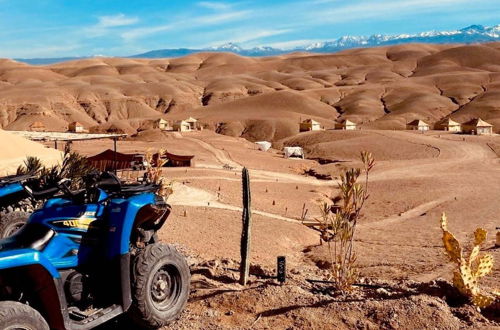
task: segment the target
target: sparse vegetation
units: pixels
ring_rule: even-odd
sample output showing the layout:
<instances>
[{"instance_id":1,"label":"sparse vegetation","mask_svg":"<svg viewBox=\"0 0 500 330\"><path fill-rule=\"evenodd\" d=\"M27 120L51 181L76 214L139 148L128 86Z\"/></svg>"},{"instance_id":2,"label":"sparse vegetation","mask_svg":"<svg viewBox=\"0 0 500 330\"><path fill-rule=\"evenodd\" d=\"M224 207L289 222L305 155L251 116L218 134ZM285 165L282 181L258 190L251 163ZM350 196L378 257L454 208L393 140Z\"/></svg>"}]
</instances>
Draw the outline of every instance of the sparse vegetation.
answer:
<instances>
[{"instance_id":1,"label":"sparse vegetation","mask_svg":"<svg viewBox=\"0 0 500 330\"><path fill-rule=\"evenodd\" d=\"M73 189L80 189L85 185L83 178L87 175L91 173L94 169L87 161L86 157L74 152L69 151L65 153L61 164L50 167L45 167L39 158L31 156L27 157L23 165L20 165L17 169L17 174L27 174L29 173L39 175L44 185L52 185L64 178L71 179L71 184Z\"/></svg>"},{"instance_id":2,"label":"sparse vegetation","mask_svg":"<svg viewBox=\"0 0 500 330\"><path fill-rule=\"evenodd\" d=\"M147 165L146 168L145 177L149 182L160 185L160 189L157 193L161 196L166 200L173 192L173 182L167 180L163 174L162 168L168 163L168 159L160 157L165 154L165 149L161 149L156 153L154 153L150 150L147 151L146 156Z\"/></svg>"},{"instance_id":3,"label":"sparse vegetation","mask_svg":"<svg viewBox=\"0 0 500 330\"><path fill-rule=\"evenodd\" d=\"M480 250L487 237L487 231L482 228L477 228L474 233L473 247L469 255L465 256L459 241L447 230L447 215L443 213L441 220L441 228L443 232L443 243L447 254L451 262L456 263L456 268L453 273L453 285L457 288L460 293L469 298L474 305L481 308L487 307L500 298L500 291L496 290L489 294L479 286L479 280L490 273L493 268L493 256L490 254L480 254Z\"/></svg>"},{"instance_id":4,"label":"sparse vegetation","mask_svg":"<svg viewBox=\"0 0 500 330\"><path fill-rule=\"evenodd\" d=\"M320 201L321 218L315 219L316 223L306 224L320 233L320 239L327 243L331 265L331 269L330 279L333 283L335 289L343 291L350 290L353 284L358 279L358 274L356 264L356 255L354 249L354 237L358 220L365 202L368 198L368 185L369 173L374 165L374 158L369 152L361 152L361 158L363 165L363 169L355 168L350 169L340 176L341 180L338 187L340 191L339 195L333 197L329 197L327 201ZM364 184L359 183L358 179L364 172Z\"/></svg>"}]
</instances>

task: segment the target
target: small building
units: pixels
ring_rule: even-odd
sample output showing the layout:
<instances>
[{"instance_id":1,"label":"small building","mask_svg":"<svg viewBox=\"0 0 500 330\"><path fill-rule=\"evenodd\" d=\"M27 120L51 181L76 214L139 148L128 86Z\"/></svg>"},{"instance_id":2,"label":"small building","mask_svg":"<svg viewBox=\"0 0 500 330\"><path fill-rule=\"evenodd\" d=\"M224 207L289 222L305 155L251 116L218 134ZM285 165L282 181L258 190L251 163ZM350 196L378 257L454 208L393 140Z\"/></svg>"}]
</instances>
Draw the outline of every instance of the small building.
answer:
<instances>
[{"instance_id":1,"label":"small building","mask_svg":"<svg viewBox=\"0 0 500 330\"><path fill-rule=\"evenodd\" d=\"M75 121L75 122L70 123L68 126L68 132L78 133L82 133L86 132L86 131L83 125Z\"/></svg>"},{"instance_id":2,"label":"small building","mask_svg":"<svg viewBox=\"0 0 500 330\"><path fill-rule=\"evenodd\" d=\"M302 121L299 126L300 132L313 131L321 130L321 126L320 123L312 119L307 119L303 121Z\"/></svg>"},{"instance_id":3,"label":"small building","mask_svg":"<svg viewBox=\"0 0 500 330\"><path fill-rule=\"evenodd\" d=\"M161 130L172 130L172 125L171 127L170 122L162 118L160 118L154 122L154 128L157 128Z\"/></svg>"},{"instance_id":4,"label":"small building","mask_svg":"<svg viewBox=\"0 0 500 330\"><path fill-rule=\"evenodd\" d=\"M416 119L407 124L407 129L409 130L428 131L430 127L429 124L428 124L421 120L417 119Z\"/></svg>"},{"instance_id":5,"label":"small building","mask_svg":"<svg viewBox=\"0 0 500 330\"><path fill-rule=\"evenodd\" d=\"M480 118L476 118L462 124L462 131L465 133L475 135L491 135L493 132L493 125L490 124L486 122Z\"/></svg>"},{"instance_id":6,"label":"small building","mask_svg":"<svg viewBox=\"0 0 500 330\"><path fill-rule=\"evenodd\" d=\"M347 120L343 120L339 123L336 123L335 126L336 129L347 130L356 130L356 123L346 119Z\"/></svg>"},{"instance_id":7,"label":"small building","mask_svg":"<svg viewBox=\"0 0 500 330\"><path fill-rule=\"evenodd\" d=\"M173 130L178 131L184 132L197 130L201 129L198 124L198 123L197 119L190 117L189 118L184 120L176 121L173 126Z\"/></svg>"},{"instance_id":8,"label":"small building","mask_svg":"<svg viewBox=\"0 0 500 330\"><path fill-rule=\"evenodd\" d=\"M30 132L31 131L38 132L44 132L46 131L46 127L45 126L42 122L38 121L35 122L33 122L29 127Z\"/></svg>"},{"instance_id":9,"label":"small building","mask_svg":"<svg viewBox=\"0 0 500 330\"><path fill-rule=\"evenodd\" d=\"M460 123L456 122L449 118L447 118L438 123L437 128L445 131L456 132L461 132L461 127Z\"/></svg>"}]
</instances>

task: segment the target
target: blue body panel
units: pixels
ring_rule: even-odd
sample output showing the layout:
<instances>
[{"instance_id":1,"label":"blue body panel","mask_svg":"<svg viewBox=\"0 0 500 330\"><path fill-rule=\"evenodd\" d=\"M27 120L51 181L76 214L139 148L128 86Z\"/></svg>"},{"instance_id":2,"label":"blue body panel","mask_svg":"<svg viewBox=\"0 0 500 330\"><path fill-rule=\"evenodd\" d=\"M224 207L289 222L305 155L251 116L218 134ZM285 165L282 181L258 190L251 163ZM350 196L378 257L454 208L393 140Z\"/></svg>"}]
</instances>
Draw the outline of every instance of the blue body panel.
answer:
<instances>
[{"instance_id":1,"label":"blue body panel","mask_svg":"<svg viewBox=\"0 0 500 330\"><path fill-rule=\"evenodd\" d=\"M53 265L50 260L45 257L43 253L32 249L20 249L16 250L11 250L3 252L0 252L0 269L6 269L18 267L38 264L42 266L55 278L60 278L60 275L56 268Z\"/></svg>"},{"instance_id":2,"label":"blue body panel","mask_svg":"<svg viewBox=\"0 0 500 330\"><path fill-rule=\"evenodd\" d=\"M70 200L61 198L54 198L47 201L42 208L32 214L28 222L44 224L54 230L56 234L48 243L41 252L29 249L15 250L0 252L0 269L39 263L48 270L53 277L59 277L58 270L74 268L88 264L93 264L96 258L104 258L109 260L129 252L130 238L136 217L140 209L146 205L155 203L155 193L143 193L126 199L120 198L108 200L107 205L103 203L89 204L73 204ZM98 201L105 201L108 195L102 190ZM88 233L89 227L97 227L97 235ZM91 240L93 244L86 242Z\"/></svg>"},{"instance_id":3,"label":"blue body panel","mask_svg":"<svg viewBox=\"0 0 500 330\"><path fill-rule=\"evenodd\" d=\"M24 190L23 186L19 183L11 183L13 184L9 184L2 187L0 187L0 198L11 195L17 193L18 193Z\"/></svg>"}]
</instances>

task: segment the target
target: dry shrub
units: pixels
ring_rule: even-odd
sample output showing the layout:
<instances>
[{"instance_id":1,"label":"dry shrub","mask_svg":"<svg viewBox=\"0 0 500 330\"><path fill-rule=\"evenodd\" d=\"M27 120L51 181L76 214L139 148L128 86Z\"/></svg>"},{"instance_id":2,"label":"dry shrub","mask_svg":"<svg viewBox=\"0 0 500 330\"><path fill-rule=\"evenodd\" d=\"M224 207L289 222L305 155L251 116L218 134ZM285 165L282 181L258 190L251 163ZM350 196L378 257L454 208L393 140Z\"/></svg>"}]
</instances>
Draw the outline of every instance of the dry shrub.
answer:
<instances>
[{"instance_id":1,"label":"dry shrub","mask_svg":"<svg viewBox=\"0 0 500 330\"><path fill-rule=\"evenodd\" d=\"M163 167L167 164L169 160L161 157L166 153L166 149L159 149L157 153L153 153L152 150L148 150L146 154L146 159L147 163L145 177L147 181L160 186L158 194L163 197L166 201L173 192L173 181L167 180L163 173Z\"/></svg>"},{"instance_id":2,"label":"dry shrub","mask_svg":"<svg viewBox=\"0 0 500 330\"><path fill-rule=\"evenodd\" d=\"M356 255L354 249L354 237L358 220L365 202L368 198L368 183L369 173L374 165L374 159L370 152L361 152L361 158L363 165L363 169L356 168L352 168L346 171L340 176L341 180L338 186L340 191L339 195L320 202L321 217L316 219L314 223L306 225L320 232L320 239L327 243L328 247L331 265L330 279L333 283L335 289L343 291L350 290L353 284L358 279L358 274L356 264ZM364 184L358 183L358 179L364 172Z\"/></svg>"}]
</instances>

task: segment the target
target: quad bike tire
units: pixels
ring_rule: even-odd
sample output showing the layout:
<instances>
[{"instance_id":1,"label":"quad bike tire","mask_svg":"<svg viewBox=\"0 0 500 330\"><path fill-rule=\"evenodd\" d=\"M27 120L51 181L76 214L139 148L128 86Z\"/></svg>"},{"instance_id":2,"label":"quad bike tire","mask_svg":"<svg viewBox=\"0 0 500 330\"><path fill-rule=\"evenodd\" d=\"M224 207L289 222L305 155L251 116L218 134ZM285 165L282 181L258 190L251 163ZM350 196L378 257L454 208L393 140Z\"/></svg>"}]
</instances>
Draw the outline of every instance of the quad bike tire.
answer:
<instances>
[{"instance_id":1,"label":"quad bike tire","mask_svg":"<svg viewBox=\"0 0 500 330\"><path fill-rule=\"evenodd\" d=\"M134 260L132 272L132 291L133 303L130 309L130 316L136 325L142 328L151 329L157 329L166 325L170 322L178 318L186 305L189 296L190 280L190 272L189 267L184 256L177 251L173 246L159 243L155 243L149 245L136 256Z\"/></svg>"},{"instance_id":2,"label":"quad bike tire","mask_svg":"<svg viewBox=\"0 0 500 330\"><path fill-rule=\"evenodd\" d=\"M14 301L2 301L0 304L0 329L7 330L49 330L49 327L47 323L38 311L28 305Z\"/></svg>"},{"instance_id":3,"label":"quad bike tire","mask_svg":"<svg viewBox=\"0 0 500 330\"><path fill-rule=\"evenodd\" d=\"M18 211L9 212L0 214L0 239L9 237L16 233L27 221L30 215L30 212Z\"/></svg>"}]
</instances>

